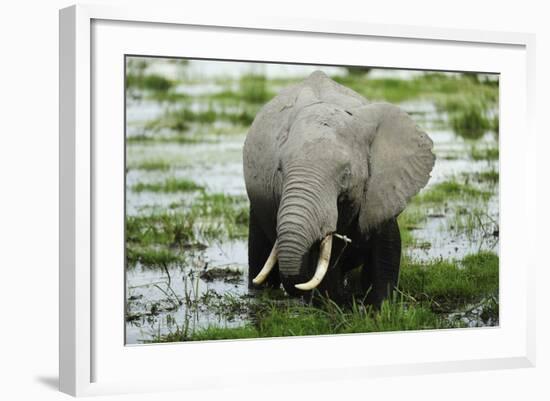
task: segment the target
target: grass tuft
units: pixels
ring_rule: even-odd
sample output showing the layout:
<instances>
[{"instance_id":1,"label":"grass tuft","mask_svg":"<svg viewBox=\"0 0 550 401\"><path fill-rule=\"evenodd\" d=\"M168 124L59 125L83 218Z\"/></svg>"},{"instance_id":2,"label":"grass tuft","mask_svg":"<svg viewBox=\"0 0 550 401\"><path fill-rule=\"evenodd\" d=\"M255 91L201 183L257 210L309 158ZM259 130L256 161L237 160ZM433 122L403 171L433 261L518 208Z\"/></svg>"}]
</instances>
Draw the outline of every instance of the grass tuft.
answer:
<instances>
[{"instance_id":1,"label":"grass tuft","mask_svg":"<svg viewBox=\"0 0 550 401\"><path fill-rule=\"evenodd\" d=\"M161 213L154 213L150 215L126 216L126 229L127 257L129 267L133 267L138 260L146 264L149 259L142 259L149 253L156 258L160 249L174 255L174 261L181 259L181 254L188 250L203 246L199 241L212 241L216 240L245 238L248 234L249 210L247 197L218 193L210 194L202 190L192 201L189 206L176 204L177 211Z\"/></svg>"},{"instance_id":2,"label":"grass tuft","mask_svg":"<svg viewBox=\"0 0 550 401\"><path fill-rule=\"evenodd\" d=\"M211 107L202 111L193 111L186 107L178 109L169 111L159 118L148 122L145 126L145 129L149 129L154 131L158 131L162 129L166 129L178 132L183 132L189 130L190 124L194 123L198 124L211 125L219 121L225 121L235 125L247 126L251 124L259 107L250 110L247 108L240 108L230 112L222 110L218 111Z\"/></svg>"},{"instance_id":3,"label":"grass tuft","mask_svg":"<svg viewBox=\"0 0 550 401\"><path fill-rule=\"evenodd\" d=\"M480 139L486 131L491 127L491 123L484 115L483 111L476 107L471 107L466 109L465 109L451 115L450 120L451 126L455 132L455 133L464 138L469 139Z\"/></svg>"},{"instance_id":4,"label":"grass tuft","mask_svg":"<svg viewBox=\"0 0 550 401\"><path fill-rule=\"evenodd\" d=\"M417 301L422 300L428 301L433 310L450 312L498 293L499 259L496 254L488 252L481 252L474 255L467 256L460 262L437 260L430 263L417 263L408 261L402 266L399 281L399 288Z\"/></svg>"},{"instance_id":5,"label":"grass tuft","mask_svg":"<svg viewBox=\"0 0 550 401\"><path fill-rule=\"evenodd\" d=\"M144 183L138 183L132 186L132 190L136 192L142 192L146 191L153 192L163 192L167 193L180 192L189 192L196 191L205 189L191 180L171 177L162 182Z\"/></svg>"},{"instance_id":6,"label":"grass tuft","mask_svg":"<svg viewBox=\"0 0 550 401\"><path fill-rule=\"evenodd\" d=\"M154 74L145 75L139 74L134 74L130 73L126 75L126 87L129 89L139 89L144 90L164 92L168 90L174 86L174 82L160 75Z\"/></svg>"},{"instance_id":7,"label":"grass tuft","mask_svg":"<svg viewBox=\"0 0 550 401\"><path fill-rule=\"evenodd\" d=\"M470 185L461 183L454 181L446 181L434 185L430 188L422 192L413 199L413 201L416 205L423 203L444 203L453 200L457 200L467 198L471 199L476 198L484 200L488 200L491 196L491 192L478 189Z\"/></svg>"},{"instance_id":8,"label":"grass tuft","mask_svg":"<svg viewBox=\"0 0 550 401\"><path fill-rule=\"evenodd\" d=\"M265 75L259 74L244 74L240 79L240 90L242 95L242 99L248 102L255 103L264 103L270 99L274 95L268 91L267 86L267 80Z\"/></svg>"},{"instance_id":9,"label":"grass tuft","mask_svg":"<svg viewBox=\"0 0 550 401\"><path fill-rule=\"evenodd\" d=\"M494 184L499 182L499 173L497 170L493 169L493 170L484 171L477 174L478 179L482 182L488 182Z\"/></svg>"},{"instance_id":10,"label":"grass tuft","mask_svg":"<svg viewBox=\"0 0 550 401\"><path fill-rule=\"evenodd\" d=\"M170 169L170 163L164 160L146 160L133 167L140 170L153 171L166 171Z\"/></svg>"},{"instance_id":11,"label":"grass tuft","mask_svg":"<svg viewBox=\"0 0 550 401\"><path fill-rule=\"evenodd\" d=\"M481 160L490 161L499 160L499 148L492 148L486 147L480 148L473 145L470 150L470 155L473 160L479 161Z\"/></svg>"},{"instance_id":12,"label":"grass tuft","mask_svg":"<svg viewBox=\"0 0 550 401\"><path fill-rule=\"evenodd\" d=\"M145 268L149 268L154 269L159 268L163 268L177 262L183 260L181 256L167 249L162 248L158 249L152 248L143 248L131 246L127 246L126 256L127 266L131 267L136 265L138 262Z\"/></svg>"}]
</instances>

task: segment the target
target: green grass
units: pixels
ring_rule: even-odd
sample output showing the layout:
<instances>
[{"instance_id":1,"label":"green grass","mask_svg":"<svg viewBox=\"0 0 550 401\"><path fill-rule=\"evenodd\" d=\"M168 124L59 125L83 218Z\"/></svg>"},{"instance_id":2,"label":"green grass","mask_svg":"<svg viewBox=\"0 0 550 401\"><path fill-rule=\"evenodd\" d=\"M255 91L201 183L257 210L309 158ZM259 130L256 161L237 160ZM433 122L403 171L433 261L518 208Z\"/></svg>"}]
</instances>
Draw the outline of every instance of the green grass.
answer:
<instances>
[{"instance_id":1,"label":"green grass","mask_svg":"<svg viewBox=\"0 0 550 401\"><path fill-rule=\"evenodd\" d=\"M207 125L211 125L218 121L225 121L235 125L246 126L251 124L259 108L259 106L253 108L241 107L238 110L229 112L222 110L216 110L211 107L202 111L193 111L185 106L176 110L170 110L159 118L146 122L145 129L154 131L158 131L162 129L166 129L178 132L182 132L187 131L192 123Z\"/></svg>"},{"instance_id":2,"label":"green grass","mask_svg":"<svg viewBox=\"0 0 550 401\"><path fill-rule=\"evenodd\" d=\"M209 143L219 143L222 135L226 135L238 133L242 134L243 130L234 130L226 129L222 130L218 129L210 129L205 132L198 130L194 131L193 134L187 133L177 133L173 135L135 135L127 138L126 140L127 144L142 144L165 143L174 143L182 145L189 145Z\"/></svg>"},{"instance_id":3,"label":"green grass","mask_svg":"<svg viewBox=\"0 0 550 401\"><path fill-rule=\"evenodd\" d=\"M222 113L219 119L228 121L236 125L248 126L252 124L256 114L256 111L251 111L244 109L239 112L235 113Z\"/></svg>"},{"instance_id":4,"label":"green grass","mask_svg":"<svg viewBox=\"0 0 550 401\"><path fill-rule=\"evenodd\" d=\"M476 199L487 200L491 197L491 192L479 189L467 184L460 183L453 180L437 183L413 198L413 203L417 205L429 203L434 204L444 204L444 203L452 200L469 199Z\"/></svg>"},{"instance_id":5,"label":"green grass","mask_svg":"<svg viewBox=\"0 0 550 401\"><path fill-rule=\"evenodd\" d=\"M164 342L187 341L191 340L195 341L208 340L244 339L249 338L259 338L258 331L252 326L247 326L232 328L217 327L213 326L196 332L189 338L182 337L180 333L177 332L161 339L162 340L153 342Z\"/></svg>"},{"instance_id":6,"label":"green grass","mask_svg":"<svg viewBox=\"0 0 550 401\"><path fill-rule=\"evenodd\" d=\"M203 138L199 138L195 136L187 135L175 134L177 135L134 135L126 138L126 144L132 144L136 143L138 144L161 143L177 143L181 145L193 145L199 143L214 142Z\"/></svg>"},{"instance_id":7,"label":"green grass","mask_svg":"<svg viewBox=\"0 0 550 401\"><path fill-rule=\"evenodd\" d=\"M449 115L448 126L458 135L466 139L475 140L481 138L486 131L494 131L498 136L499 124L498 115L492 117L490 113L498 108L498 82L478 79L476 74L463 74L447 75L439 73L430 73L407 80L395 78L370 79L367 74L352 74L334 77L336 81L354 90L370 100L377 101L387 101L393 103L414 100L424 100L435 103L438 111Z\"/></svg>"},{"instance_id":8,"label":"green grass","mask_svg":"<svg viewBox=\"0 0 550 401\"><path fill-rule=\"evenodd\" d=\"M126 240L129 245L135 245L140 247L144 247L161 245L168 248L187 245L196 240L193 228L195 221L191 215L187 215L175 213L163 213L146 216L127 216L126 221Z\"/></svg>"},{"instance_id":9,"label":"green grass","mask_svg":"<svg viewBox=\"0 0 550 401\"><path fill-rule=\"evenodd\" d=\"M499 148L472 146L470 150L470 156L473 160L478 161L482 160L489 161L499 160Z\"/></svg>"},{"instance_id":10,"label":"green grass","mask_svg":"<svg viewBox=\"0 0 550 401\"><path fill-rule=\"evenodd\" d=\"M177 262L182 261L182 256L176 253L164 248L157 249L153 248L142 248L128 245L126 252L127 267L133 267L139 262L144 267L153 269L160 268L164 268Z\"/></svg>"},{"instance_id":11,"label":"green grass","mask_svg":"<svg viewBox=\"0 0 550 401\"><path fill-rule=\"evenodd\" d=\"M216 193L212 194L202 191L187 204L175 205L173 211L147 215L127 216L126 222L127 261L130 268L138 261L145 264L171 254L174 262L182 259L182 255L188 250L203 247L202 243L226 239L233 239L246 238L248 233L249 207L247 197ZM150 263L154 267L158 264Z\"/></svg>"},{"instance_id":12,"label":"green grass","mask_svg":"<svg viewBox=\"0 0 550 401\"><path fill-rule=\"evenodd\" d=\"M216 121L216 112L210 109L205 111L195 112L185 107L175 110L168 110L162 117L150 121L145 125L145 129L155 131L163 129L167 129L178 132L183 132L188 130L191 123L196 122L206 124L211 124Z\"/></svg>"},{"instance_id":13,"label":"green grass","mask_svg":"<svg viewBox=\"0 0 550 401\"><path fill-rule=\"evenodd\" d=\"M477 93L461 92L448 96L438 96L436 99L436 104L438 111L448 113L449 117L450 126L457 135L469 140L476 140L482 137L484 133L490 130L498 134L499 119L498 114L492 117L490 112L496 110L498 106L498 87L490 85L477 86Z\"/></svg>"},{"instance_id":14,"label":"green grass","mask_svg":"<svg viewBox=\"0 0 550 401\"><path fill-rule=\"evenodd\" d=\"M449 261L437 260L427 263L405 261L402 267L399 285L399 291L383 303L378 311L355 300L348 306L339 306L329 299L323 298L314 306L300 303L292 299L259 295L253 302L234 300L232 308L240 312L248 307L251 318L250 322L238 327L222 327L214 325L193 331L178 329L168 335L156 337L153 342L162 342L298 336L434 329L463 327L467 324L459 318L470 313L473 304L482 307L481 319L498 319L499 263L498 256L488 251L466 256L461 261ZM218 307L226 309L223 302Z\"/></svg>"},{"instance_id":15,"label":"green grass","mask_svg":"<svg viewBox=\"0 0 550 401\"><path fill-rule=\"evenodd\" d=\"M189 122L194 122L206 124L210 124L215 122L217 118L217 113L214 109L210 108L202 111L193 111L187 108L182 108L175 111L167 115L173 117L175 121L181 121L182 123Z\"/></svg>"},{"instance_id":16,"label":"green grass","mask_svg":"<svg viewBox=\"0 0 550 401\"><path fill-rule=\"evenodd\" d=\"M238 104L243 102L255 105L264 104L276 95L276 94L269 89L269 82L265 76L260 74L245 74L238 81L239 86L238 90L226 89L209 96L208 98L223 102L229 102L233 104Z\"/></svg>"},{"instance_id":17,"label":"green grass","mask_svg":"<svg viewBox=\"0 0 550 401\"><path fill-rule=\"evenodd\" d=\"M264 103L268 101L268 100L275 95L267 90L267 79L265 75L257 74L244 74L240 79L239 85L242 99L248 102L255 103Z\"/></svg>"},{"instance_id":18,"label":"green grass","mask_svg":"<svg viewBox=\"0 0 550 401\"><path fill-rule=\"evenodd\" d=\"M491 130L495 133L498 138L499 135L499 129L500 131L499 124L499 118L498 116L494 116L491 122Z\"/></svg>"},{"instance_id":19,"label":"green grass","mask_svg":"<svg viewBox=\"0 0 550 401\"><path fill-rule=\"evenodd\" d=\"M323 335L415 330L459 327L463 326L458 322L452 322L441 317L423 306L414 306L408 305L397 298L391 301L385 301L378 312L358 302L345 310L328 299L322 307L298 306L291 302L266 305L255 312L254 323L249 323L235 328L212 326L197 330L191 333L185 333L179 329L167 335L156 337L152 342L166 342L258 338Z\"/></svg>"},{"instance_id":20,"label":"green grass","mask_svg":"<svg viewBox=\"0 0 550 401\"><path fill-rule=\"evenodd\" d=\"M162 192L166 193L183 192L189 192L196 191L205 189L191 180L179 178L171 177L162 182L144 183L138 183L132 186L132 190L136 192L142 192L146 191L153 192Z\"/></svg>"},{"instance_id":21,"label":"green grass","mask_svg":"<svg viewBox=\"0 0 550 401\"><path fill-rule=\"evenodd\" d=\"M416 80L403 80L394 78L374 79L370 79L366 76L350 75L332 77L335 81L347 87L352 89L370 100L381 100L391 102L399 102L418 97L423 90Z\"/></svg>"},{"instance_id":22,"label":"green grass","mask_svg":"<svg viewBox=\"0 0 550 401\"><path fill-rule=\"evenodd\" d=\"M176 102L189 98L185 94L176 92L173 90L178 83L178 80L169 79L159 74L146 72L152 60L138 57L131 57L126 59L126 87L131 96L139 98L143 96L149 99L160 102ZM172 60L171 63L183 65L187 64L187 60Z\"/></svg>"},{"instance_id":23,"label":"green grass","mask_svg":"<svg viewBox=\"0 0 550 401\"><path fill-rule=\"evenodd\" d=\"M432 309L447 312L455 311L471 303L479 302L485 298L498 293L499 259L496 254L488 252L481 252L477 254L467 256L460 262L444 260L437 260L430 263L421 263L409 261L402 266L399 281L399 288L417 301L427 301Z\"/></svg>"},{"instance_id":24,"label":"green grass","mask_svg":"<svg viewBox=\"0 0 550 401\"><path fill-rule=\"evenodd\" d=\"M172 81L160 75L156 74L147 74L149 75L127 73L126 78L126 87L129 89L139 89L144 90L164 92L171 88L176 84Z\"/></svg>"},{"instance_id":25,"label":"green grass","mask_svg":"<svg viewBox=\"0 0 550 401\"><path fill-rule=\"evenodd\" d=\"M394 78L385 78L373 79L366 75L351 74L332 77L338 82L356 91L371 100L380 100L392 102L401 102L406 100L419 99L434 100L447 103L462 97L482 99L484 103L495 105L498 99L498 87L491 83L477 82L462 74L450 75L438 73L428 73L409 80ZM459 101L455 100L454 105Z\"/></svg>"},{"instance_id":26,"label":"green grass","mask_svg":"<svg viewBox=\"0 0 550 401\"><path fill-rule=\"evenodd\" d=\"M166 171L170 169L170 163L164 160L145 160L140 163L135 165L133 168L141 170L152 171Z\"/></svg>"},{"instance_id":27,"label":"green grass","mask_svg":"<svg viewBox=\"0 0 550 401\"><path fill-rule=\"evenodd\" d=\"M478 179L482 182L488 182L494 184L499 182L499 173L498 171L493 169L494 170L484 171L477 174Z\"/></svg>"},{"instance_id":28,"label":"green grass","mask_svg":"<svg viewBox=\"0 0 550 401\"><path fill-rule=\"evenodd\" d=\"M460 111L451 115L450 120L451 126L456 134L467 139L480 139L486 131L491 127L491 123L484 115L483 110L472 107Z\"/></svg>"},{"instance_id":29,"label":"green grass","mask_svg":"<svg viewBox=\"0 0 550 401\"><path fill-rule=\"evenodd\" d=\"M431 73L409 79L389 78L371 79L368 74L361 73L356 74L353 68L348 74L332 77L338 82L353 89L370 100L379 101L400 102L410 100L425 100L435 103L439 110L449 114L449 126L459 135L469 139L476 139L489 129L498 134L499 116L491 116L490 112L498 107L498 84L464 74L449 75L438 73ZM145 128L152 130L166 129L181 133L189 130L191 124L211 125L218 121L225 121L236 125L249 126L261 106L277 94L271 89L290 84L296 80L267 79L263 74L245 74L237 81L238 89L231 89L229 81L222 81L229 88L213 94L191 96L173 91L173 86L177 83L153 74L147 74L140 70L129 72L127 79L129 87L150 91L149 98L159 102L167 101L183 105L176 109L170 109L161 117L148 122ZM199 111L193 110L189 107L191 103L199 100L207 103L207 107Z\"/></svg>"},{"instance_id":30,"label":"green grass","mask_svg":"<svg viewBox=\"0 0 550 401\"><path fill-rule=\"evenodd\" d=\"M326 334L338 334L361 333L391 331L417 330L429 328L448 328L452 326L424 307L407 305L402 299L395 297L395 299L384 302L379 311L374 311L369 307L356 302L349 308L342 308L329 300L324 301L324 306L317 308L304 306L298 307L289 307L285 309L273 308L261 317L257 326L261 337L300 336Z\"/></svg>"}]
</instances>

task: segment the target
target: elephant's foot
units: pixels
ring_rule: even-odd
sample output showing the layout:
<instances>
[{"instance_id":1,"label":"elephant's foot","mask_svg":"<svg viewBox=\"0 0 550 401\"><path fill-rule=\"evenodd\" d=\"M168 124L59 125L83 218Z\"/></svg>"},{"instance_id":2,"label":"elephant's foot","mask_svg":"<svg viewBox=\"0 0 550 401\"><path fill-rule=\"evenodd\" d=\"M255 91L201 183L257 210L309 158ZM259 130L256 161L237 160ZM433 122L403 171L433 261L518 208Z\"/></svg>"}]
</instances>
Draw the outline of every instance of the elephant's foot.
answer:
<instances>
[{"instance_id":1,"label":"elephant's foot","mask_svg":"<svg viewBox=\"0 0 550 401\"><path fill-rule=\"evenodd\" d=\"M376 308L380 307L382 303L394 290L397 287L400 267L401 251L401 239L398 225L396 220L392 219L383 225L379 231L372 236L367 245L368 249L367 254L361 275L361 281L362 287L366 294L366 303L372 305Z\"/></svg>"}]
</instances>

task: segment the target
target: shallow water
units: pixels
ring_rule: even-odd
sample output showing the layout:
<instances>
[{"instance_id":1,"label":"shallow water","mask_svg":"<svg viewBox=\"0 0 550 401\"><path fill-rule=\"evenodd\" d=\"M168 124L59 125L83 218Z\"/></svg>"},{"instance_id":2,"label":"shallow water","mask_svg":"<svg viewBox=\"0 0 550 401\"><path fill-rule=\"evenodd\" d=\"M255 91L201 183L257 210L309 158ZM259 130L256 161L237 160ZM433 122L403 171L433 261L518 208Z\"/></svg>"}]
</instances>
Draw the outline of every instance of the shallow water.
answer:
<instances>
[{"instance_id":1,"label":"shallow water","mask_svg":"<svg viewBox=\"0 0 550 401\"><path fill-rule=\"evenodd\" d=\"M137 317L126 323L126 343L133 344L149 340L158 333L165 333L178 327L182 329L187 325L191 331L199 327L206 327L212 324L223 325L230 327L242 324L244 317L237 314L229 319L223 311L218 312L192 304L188 306L185 302L174 309L176 298L190 297L192 301L201 299L206 294L214 298L218 295L231 294L237 297L247 293L247 244L244 240L213 244L203 251L192 254L184 266L172 267L168 269L171 278L169 287L165 270L145 268L139 264L134 268L127 271L126 281L127 307L127 313ZM229 268L243 272L240 279L226 281L222 280L209 281L200 277L202 272L215 268ZM158 304L158 313L153 315L149 313L152 304Z\"/></svg>"},{"instance_id":2,"label":"shallow water","mask_svg":"<svg viewBox=\"0 0 550 401\"><path fill-rule=\"evenodd\" d=\"M242 163L242 147L244 143L245 134L233 135L217 143L182 144L170 143L135 144L129 145L128 158L134 161L161 160L170 164L171 168L167 171L150 171L135 169L129 171L126 176L127 196L127 215L134 215L139 213L142 208L151 206L167 208L170 204L184 200L190 195L185 193L139 192L132 191L132 187L139 182L144 183L159 182L170 177L190 179L213 193L223 193L231 195L246 195Z\"/></svg>"}]
</instances>

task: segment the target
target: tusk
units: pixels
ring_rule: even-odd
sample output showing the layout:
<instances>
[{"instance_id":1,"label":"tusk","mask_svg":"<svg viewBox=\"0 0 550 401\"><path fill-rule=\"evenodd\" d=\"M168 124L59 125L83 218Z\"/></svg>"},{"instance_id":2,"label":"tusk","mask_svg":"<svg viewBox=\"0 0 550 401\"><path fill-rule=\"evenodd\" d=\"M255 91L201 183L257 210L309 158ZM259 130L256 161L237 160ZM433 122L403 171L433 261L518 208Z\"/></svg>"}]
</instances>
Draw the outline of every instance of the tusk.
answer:
<instances>
[{"instance_id":1,"label":"tusk","mask_svg":"<svg viewBox=\"0 0 550 401\"><path fill-rule=\"evenodd\" d=\"M278 241L276 240L274 245L268 258L262 269L258 274L253 280L253 284L258 285L262 284L266 279L269 274L275 265L277 261L277 245Z\"/></svg>"},{"instance_id":2,"label":"tusk","mask_svg":"<svg viewBox=\"0 0 550 401\"><path fill-rule=\"evenodd\" d=\"M314 276L307 282L305 283L295 285L295 287L299 289L304 291L311 290L317 287L321 282L325 275L328 270L331 253L332 241L332 234L325 237L321 243L320 255Z\"/></svg>"}]
</instances>

